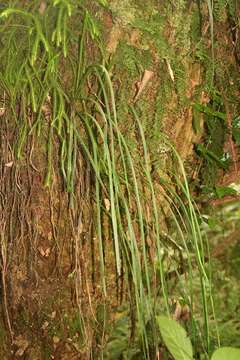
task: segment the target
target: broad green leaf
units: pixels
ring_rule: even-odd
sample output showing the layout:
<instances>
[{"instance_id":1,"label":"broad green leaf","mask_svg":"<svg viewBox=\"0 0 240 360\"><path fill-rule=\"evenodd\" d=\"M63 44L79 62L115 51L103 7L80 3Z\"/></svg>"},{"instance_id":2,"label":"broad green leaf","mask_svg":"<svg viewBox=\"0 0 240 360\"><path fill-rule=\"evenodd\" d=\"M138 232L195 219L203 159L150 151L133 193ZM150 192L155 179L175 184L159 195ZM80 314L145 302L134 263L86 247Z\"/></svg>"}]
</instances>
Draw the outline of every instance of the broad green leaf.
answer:
<instances>
[{"instance_id":1,"label":"broad green leaf","mask_svg":"<svg viewBox=\"0 0 240 360\"><path fill-rule=\"evenodd\" d=\"M210 360L239 360L240 358L240 349L236 348L228 347L224 347L217 349L213 354Z\"/></svg>"},{"instance_id":2,"label":"broad green leaf","mask_svg":"<svg viewBox=\"0 0 240 360\"><path fill-rule=\"evenodd\" d=\"M215 190L215 192L218 198L223 198L225 196L232 195L236 195L237 193L237 192L234 188L230 187L216 187Z\"/></svg>"},{"instance_id":3,"label":"broad green leaf","mask_svg":"<svg viewBox=\"0 0 240 360\"><path fill-rule=\"evenodd\" d=\"M171 353L175 360L193 360L193 352L191 343L184 328L179 325L176 321L169 318L165 316L158 316L157 319L161 334L164 342L170 353Z\"/></svg>"}]
</instances>

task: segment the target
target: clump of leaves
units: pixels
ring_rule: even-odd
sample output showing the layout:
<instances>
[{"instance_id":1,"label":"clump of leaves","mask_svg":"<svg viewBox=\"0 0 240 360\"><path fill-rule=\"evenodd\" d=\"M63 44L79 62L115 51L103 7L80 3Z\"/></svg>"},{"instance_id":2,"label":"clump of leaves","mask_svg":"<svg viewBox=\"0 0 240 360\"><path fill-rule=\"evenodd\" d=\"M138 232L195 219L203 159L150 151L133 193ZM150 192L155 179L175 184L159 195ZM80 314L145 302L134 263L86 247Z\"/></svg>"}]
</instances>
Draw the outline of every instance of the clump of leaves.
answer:
<instances>
[{"instance_id":1,"label":"clump of leaves","mask_svg":"<svg viewBox=\"0 0 240 360\"><path fill-rule=\"evenodd\" d=\"M176 321L172 319L165 316L158 316L157 319L161 334L164 342L168 350L171 354L175 360L194 360L193 355L193 351L191 342L184 328ZM216 350L212 355L211 360L221 360L225 359L232 360L239 360L240 356L240 349L229 347L223 347ZM206 354L205 358L209 358Z\"/></svg>"}]
</instances>

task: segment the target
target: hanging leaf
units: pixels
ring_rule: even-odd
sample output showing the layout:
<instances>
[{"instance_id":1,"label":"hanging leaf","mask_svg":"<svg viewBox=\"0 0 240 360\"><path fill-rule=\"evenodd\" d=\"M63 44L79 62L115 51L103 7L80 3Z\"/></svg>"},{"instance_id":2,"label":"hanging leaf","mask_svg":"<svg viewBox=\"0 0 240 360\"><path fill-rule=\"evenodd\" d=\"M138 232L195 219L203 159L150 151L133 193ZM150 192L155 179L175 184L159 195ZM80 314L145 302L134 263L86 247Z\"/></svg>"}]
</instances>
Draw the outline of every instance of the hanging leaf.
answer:
<instances>
[{"instance_id":1,"label":"hanging leaf","mask_svg":"<svg viewBox=\"0 0 240 360\"><path fill-rule=\"evenodd\" d=\"M217 349L213 354L210 360L223 360L225 359L230 360L239 360L240 358L240 349L229 347L224 347Z\"/></svg>"},{"instance_id":2,"label":"hanging leaf","mask_svg":"<svg viewBox=\"0 0 240 360\"><path fill-rule=\"evenodd\" d=\"M193 352L191 343L184 328L179 325L178 322L165 316L157 316L157 320L163 340L170 353L171 353L175 360L193 360Z\"/></svg>"}]
</instances>

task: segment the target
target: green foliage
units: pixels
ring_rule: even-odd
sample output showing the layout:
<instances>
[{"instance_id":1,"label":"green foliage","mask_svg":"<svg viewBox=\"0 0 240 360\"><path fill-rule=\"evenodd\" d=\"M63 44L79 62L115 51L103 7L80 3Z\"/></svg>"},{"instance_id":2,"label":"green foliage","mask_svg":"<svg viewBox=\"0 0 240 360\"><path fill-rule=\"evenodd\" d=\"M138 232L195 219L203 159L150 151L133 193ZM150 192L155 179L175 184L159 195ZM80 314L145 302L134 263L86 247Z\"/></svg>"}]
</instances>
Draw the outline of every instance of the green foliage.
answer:
<instances>
[{"instance_id":1,"label":"green foliage","mask_svg":"<svg viewBox=\"0 0 240 360\"><path fill-rule=\"evenodd\" d=\"M176 321L171 319L163 316L157 318L161 333L164 343L171 354L175 360L193 360L193 354L192 345L189 338L187 336L185 329ZM224 360L222 359L238 360L240 356L240 349L229 347L223 347L216 350L212 355L211 360Z\"/></svg>"},{"instance_id":2,"label":"green foliage","mask_svg":"<svg viewBox=\"0 0 240 360\"><path fill-rule=\"evenodd\" d=\"M205 114L210 116L219 118L220 119L225 121L226 119L226 114L222 112L218 111L216 111L209 106L205 105L198 104L194 104L194 108L199 111Z\"/></svg>"},{"instance_id":3,"label":"green foliage","mask_svg":"<svg viewBox=\"0 0 240 360\"><path fill-rule=\"evenodd\" d=\"M223 107L222 99L218 92L213 93L213 100L207 105L194 104L194 108L196 112L200 112L204 114L204 118L206 131L205 138L205 145L201 144L195 144L195 150L198 155L204 159L202 163L201 170L201 175L203 184L209 187L214 187L215 183L217 179L217 173L219 168L226 170L228 169L230 162L230 154L224 152L224 146L226 134L227 133L226 116L225 112L222 111ZM196 113L194 115L196 118Z\"/></svg>"},{"instance_id":4,"label":"green foliage","mask_svg":"<svg viewBox=\"0 0 240 360\"><path fill-rule=\"evenodd\" d=\"M72 338L76 337L76 335L80 337L80 339L83 339L83 335L84 331L83 328L84 328L83 324L83 320L80 313L78 312L75 314L70 318L67 314L64 316L64 320L69 330L69 336Z\"/></svg>"},{"instance_id":5,"label":"green foliage","mask_svg":"<svg viewBox=\"0 0 240 360\"><path fill-rule=\"evenodd\" d=\"M173 57L168 54L172 54L172 49L170 48L166 38L164 35L164 27L166 24L166 20L165 16L160 13L159 11L155 10L149 14L144 12L141 16L137 17L133 25L142 32L142 40L141 40L143 48L147 48L154 47L154 50L159 54L160 58L165 58Z\"/></svg>"},{"instance_id":6,"label":"green foliage","mask_svg":"<svg viewBox=\"0 0 240 360\"><path fill-rule=\"evenodd\" d=\"M236 190L232 189L234 188L228 187L215 187L215 192L217 197L219 198L223 198L224 196L231 195L235 195L237 194Z\"/></svg>"},{"instance_id":7,"label":"green foliage","mask_svg":"<svg viewBox=\"0 0 240 360\"><path fill-rule=\"evenodd\" d=\"M193 352L191 342L187 336L186 332L183 327L182 327L175 321L171 319L164 316L157 316L157 320L163 340L169 351L175 360L193 360Z\"/></svg>"},{"instance_id":8,"label":"green foliage","mask_svg":"<svg viewBox=\"0 0 240 360\"><path fill-rule=\"evenodd\" d=\"M129 75L132 80L134 76L139 76L140 70L151 67L150 66L152 61L151 56L148 50L143 50L135 48L132 46L126 43L125 41L121 40L118 47L117 52L114 58L114 62L118 71L127 71L128 77Z\"/></svg>"},{"instance_id":9,"label":"green foliage","mask_svg":"<svg viewBox=\"0 0 240 360\"><path fill-rule=\"evenodd\" d=\"M108 0L97 0L97 2L101 5L106 7L107 5L108 7Z\"/></svg>"},{"instance_id":10,"label":"green foliage","mask_svg":"<svg viewBox=\"0 0 240 360\"><path fill-rule=\"evenodd\" d=\"M237 146L239 146L240 144L240 118L239 116L235 116L237 117L233 118L232 125L232 132L233 138Z\"/></svg>"},{"instance_id":11,"label":"green foliage","mask_svg":"<svg viewBox=\"0 0 240 360\"><path fill-rule=\"evenodd\" d=\"M214 19L217 21L222 21L226 20L226 12L228 4L229 3L233 1L229 0L217 0L213 2L215 3L214 4L213 9Z\"/></svg>"},{"instance_id":12,"label":"green foliage","mask_svg":"<svg viewBox=\"0 0 240 360\"><path fill-rule=\"evenodd\" d=\"M216 350L212 356L211 360L221 360L225 359L232 360L238 360L240 357L240 349L237 349L228 347L224 347L217 350Z\"/></svg>"},{"instance_id":13,"label":"green foliage","mask_svg":"<svg viewBox=\"0 0 240 360\"><path fill-rule=\"evenodd\" d=\"M162 124L159 118L166 114L173 92L177 92L179 102L170 110L176 114L185 101L186 91L188 86L186 57L191 49L190 29L191 19L189 15L185 16L186 0L163 5L163 13L158 9L146 9L134 2L100 0L96 2L110 10L114 21L129 30L131 26L143 32L143 40L134 46L121 39L116 53L111 60L111 71L102 53L101 36L97 20L85 2L58 0L49 3L43 15L29 5L22 8L7 8L1 14L1 40L5 45L0 53L0 84L12 112L17 140L15 146L16 161L21 165L21 161L28 156L28 145L33 137L38 140L47 156L45 185L51 188L55 173L61 170L64 187L68 192L72 211L78 212L76 190L79 183L78 161L81 157L90 166L91 189L87 189L93 198L93 233L92 238L99 261L100 289L104 298L112 296L112 275L106 265L109 255L105 250L106 240L104 220L108 218L112 268L116 268L116 278L124 277L135 313L137 331L136 340L131 343L130 315L122 314L113 328L104 351L105 357L110 359L137 358L142 350L143 358L150 359L152 348L155 356L159 341L155 318L159 313L156 302L166 314L170 314L169 297L173 291L193 308L197 302L198 313L189 326L196 346L208 352L212 338L218 342L218 330L212 323L215 318L211 284L211 266L205 260L208 256L208 243L200 228L201 219L192 200L183 163L175 149L161 133ZM222 111L222 104L213 98L213 106L195 107L205 114L210 139L215 147L200 147L200 153L209 164L226 165L221 158L223 145L225 115ZM159 63L161 80L157 95L157 108L143 100L133 107L129 107L129 94L133 83L145 69L151 67L155 62ZM177 346L188 348L180 351L181 359L192 354L186 334L178 325L160 317L160 329L165 329L161 335L175 357ZM159 144L166 146L173 170L168 168L177 191L168 183L153 177L152 165L157 163L159 156ZM161 203L167 204L173 225L167 237L172 246L165 245L160 210ZM86 314L81 314L68 323L71 334L78 332L82 335L85 329ZM181 264L180 255L171 258L171 246L178 249L178 253L186 255L186 262L183 274L178 271ZM178 286L172 290L168 275L173 269ZM205 62L209 61L208 53L199 47L198 59ZM117 89L116 68L119 73L124 90ZM167 71L166 60L170 64L175 77L174 82ZM165 36L166 24L171 28L171 37ZM194 279L198 286L197 297L193 289ZM15 109L20 109L17 117ZM105 339L98 343L102 346ZM197 317L203 318L200 322Z\"/></svg>"},{"instance_id":14,"label":"green foliage","mask_svg":"<svg viewBox=\"0 0 240 360\"><path fill-rule=\"evenodd\" d=\"M109 1L109 7L112 13L114 20L124 26L126 26L133 23L136 15L136 9L131 0L122 0L120 4L118 0L113 0Z\"/></svg>"},{"instance_id":15,"label":"green foliage","mask_svg":"<svg viewBox=\"0 0 240 360\"><path fill-rule=\"evenodd\" d=\"M216 270L212 273L215 292L215 296L214 300L216 313L218 320L218 324L221 342L226 346L240 347L239 331L240 321L239 296L240 298L239 273L239 257L240 253L238 244L239 224L239 218L240 214L238 201L233 201L219 209L213 208L206 217L207 223L204 223L203 230L211 240L212 253L215 254L212 259L212 267Z\"/></svg>"},{"instance_id":16,"label":"green foliage","mask_svg":"<svg viewBox=\"0 0 240 360\"><path fill-rule=\"evenodd\" d=\"M201 42L201 13L200 13L198 8L197 7L193 9L193 12L191 16L191 22L190 26L191 26L190 34L192 43L196 46L199 46Z\"/></svg>"},{"instance_id":17,"label":"green foliage","mask_svg":"<svg viewBox=\"0 0 240 360\"><path fill-rule=\"evenodd\" d=\"M237 1L233 0L229 0L227 3L227 6L228 12L231 18L236 19L236 21L238 16L237 13L238 5Z\"/></svg>"},{"instance_id":18,"label":"green foliage","mask_svg":"<svg viewBox=\"0 0 240 360\"><path fill-rule=\"evenodd\" d=\"M217 164L217 167L225 169L229 168L228 167L228 165L225 159L222 159L215 155L215 153L209 150L201 144L197 144L195 147L196 153L200 156L202 156L208 163L209 168L212 164Z\"/></svg>"},{"instance_id":19,"label":"green foliage","mask_svg":"<svg viewBox=\"0 0 240 360\"><path fill-rule=\"evenodd\" d=\"M123 359L128 360L135 359L137 354L139 357L141 353L141 348L137 347L130 343L130 335L131 329L130 324L130 320L128 315L123 313L121 314L117 313L119 318L114 323L114 327L113 325L111 331L111 335L109 338L106 346L103 353L104 359L109 360L117 360Z\"/></svg>"}]
</instances>

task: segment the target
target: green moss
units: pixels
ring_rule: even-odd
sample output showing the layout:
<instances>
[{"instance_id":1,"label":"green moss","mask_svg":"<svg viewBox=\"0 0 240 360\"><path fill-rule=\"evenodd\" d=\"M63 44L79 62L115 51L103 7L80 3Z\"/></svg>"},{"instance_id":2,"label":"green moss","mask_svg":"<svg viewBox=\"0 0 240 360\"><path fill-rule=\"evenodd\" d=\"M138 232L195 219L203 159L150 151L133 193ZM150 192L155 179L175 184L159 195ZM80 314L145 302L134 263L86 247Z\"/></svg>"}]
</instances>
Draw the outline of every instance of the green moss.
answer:
<instances>
[{"instance_id":1,"label":"green moss","mask_svg":"<svg viewBox=\"0 0 240 360\"><path fill-rule=\"evenodd\" d=\"M159 86L158 87L156 100L155 104L154 125L154 131L156 134L158 131L160 136L162 129L162 120L164 115L168 110L168 105L171 101L172 97L172 94L174 90L174 85L169 75L166 71L166 64L164 60L160 65L160 69L159 70L161 75L160 82Z\"/></svg>"},{"instance_id":2,"label":"green moss","mask_svg":"<svg viewBox=\"0 0 240 360\"><path fill-rule=\"evenodd\" d=\"M152 64L152 59L151 54L149 50L144 50L138 49L131 45L127 44L125 40L121 40L114 58L114 62L117 70L121 72L122 71L127 71L128 75L132 78L137 76L141 73L143 69L150 68Z\"/></svg>"},{"instance_id":3,"label":"green moss","mask_svg":"<svg viewBox=\"0 0 240 360\"><path fill-rule=\"evenodd\" d=\"M237 5L238 7L237 2L236 0L229 0L227 4L227 10L230 17L237 20Z\"/></svg>"},{"instance_id":4,"label":"green moss","mask_svg":"<svg viewBox=\"0 0 240 360\"><path fill-rule=\"evenodd\" d=\"M161 15L157 10L149 16L140 17L136 19L133 25L142 32L142 37L141 42L143 47L147 48L153 48L158 54L160 58L169 57L170 48L167 40L164 35L164 30L166 23L165 16Z\"/></svg>"},{"instance_id":5,"label":"green moss","mask_svg":"<svg viewBox=\"0 0 240 360\"><path fill-rule=\"evenodd\" d=\"M225 21L226 19L227 13L226 15L227 6L229 2L228 0L215 0L214 2L213 11L214 19L217 21Z\"/></svg>"},{"instance_id":6,"label":"green moss","mask_svg":"<svg viewBox=\"0 0 240 360\"><path fill-rule=\"evenodd\" d=\"M185 64L181 62L176 62L174 63L175 77L175 85L179 101L179 105L182 106L186 105L188 101L188 100L186 96L187 85L189 80L187 76L187 72Z\"/></svg>"},{"instance_id":7,"label":"green moss","mask_svg":"<svg viewBox=\"0 0 240 360\"><path fill-rule=\"evenodd\" d=\"M194 8L192 13L191 16L190 33L192 44L194 47L201 39L201 15L199 10L196 6L196 8Z\"/></svg>"},{"instance_id":8,"label":"green moss","mask_svg":"<svg viewBox=\"0 0 240 360\"><path fill-rule=\"evenodd\" d=\"M114 21L118 23L123 26L126 26L133 23L135 18L136 13L136 9L133 4L131 0L121 0L120 2L117 0L113 0L109 1L109 9L111 10L113 17Z\"/></svg>"}]
</instances>

